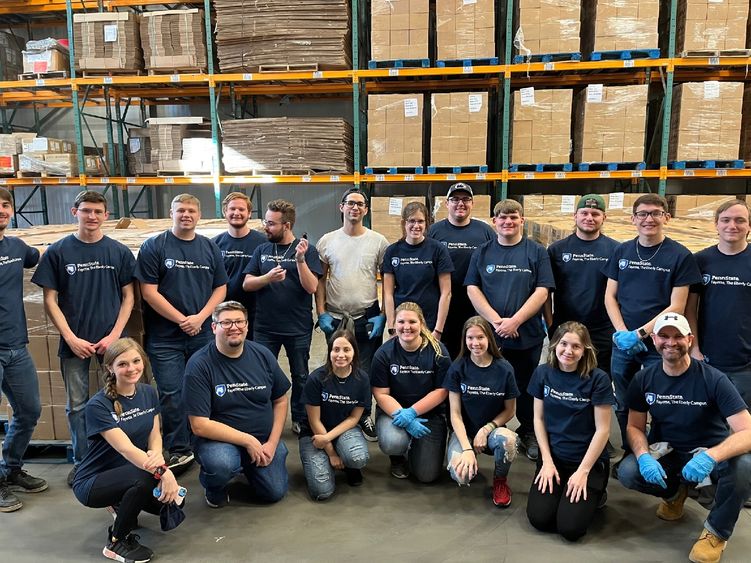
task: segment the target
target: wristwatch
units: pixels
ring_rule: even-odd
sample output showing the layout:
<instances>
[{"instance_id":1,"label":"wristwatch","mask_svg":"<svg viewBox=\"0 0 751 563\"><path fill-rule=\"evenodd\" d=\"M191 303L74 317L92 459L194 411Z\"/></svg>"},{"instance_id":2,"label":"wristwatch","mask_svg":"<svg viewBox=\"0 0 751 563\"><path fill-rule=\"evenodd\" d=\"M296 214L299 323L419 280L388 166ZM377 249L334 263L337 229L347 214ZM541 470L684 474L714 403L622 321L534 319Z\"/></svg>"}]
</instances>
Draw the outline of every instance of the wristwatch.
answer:
<instances>
[{"instance_id":1,"label":"wristwatch","mask_svg":"<svg viewBox=\"0 0 751 563\"><path fill-rule=\"evenodd\" d=\"M640 327L637 331L639 336L641 339L645 339L648 335L647 331L642 327Z\"/></svg>"}]
</instances>

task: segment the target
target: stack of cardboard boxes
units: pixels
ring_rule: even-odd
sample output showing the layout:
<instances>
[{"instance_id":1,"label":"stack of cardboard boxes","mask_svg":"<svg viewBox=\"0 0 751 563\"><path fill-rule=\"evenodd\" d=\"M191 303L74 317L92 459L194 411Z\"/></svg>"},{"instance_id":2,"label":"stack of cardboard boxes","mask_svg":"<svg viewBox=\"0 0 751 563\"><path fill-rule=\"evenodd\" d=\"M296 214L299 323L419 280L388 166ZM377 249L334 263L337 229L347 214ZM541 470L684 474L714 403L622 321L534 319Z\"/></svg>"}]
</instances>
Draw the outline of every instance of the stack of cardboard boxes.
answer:
<instances>
[{"instance_id":1,"label":"stack of cardboard boxes","mask_svg":"<svg viewBox=\"0 0 751 563\"><path fill-rule=\"evenodd\" d=\"M368 95L368 167L378 167L421 166L423 154L423 94L396 94L380 95Z\"/></svg>"},{"instance_id":2,"label":"stack of cardboard boxes","mask_svg":"<svg viewBox=\"0 0 751 563\"><path fill-rule=\"evenodd\" d=\"M85 14L77 13L73 16L76 63L76 68L85 71L103 72L122 71L136 71L144 69L143 51L141 45L138 14L130 12L108 12Z\"/></svg>"},{"instance_id":3,"label":"stack of cardboard boxes","mask_svg":"<svg viewBox=\"0 0 751 563\"><path fill-rule=\"evenodd\" d=\"M659 47L658 26L660 4L659 0L582 0L582 47L585 52L623 50L655 49Z\"/></svg>"},{"instance_id":4,"label":"stack of cardboard boxes","mask_svg":"<svg viewBox=\"0 0 751 563\"><path fill-rule=\"evenodd\" d=\"M31 141L36 137L36 133L13 133L11 134L0 134L0 174L5 175L14 175L19 171L18 159L18 155L23 152L23 143Z\"/></svg>"},{"instance_id":5,"label":"stack of cardboard boxes","mask_svg":"<svg viewBox=\"0 0 751 563\"><path fill-rule=\"evenodd\" d=\"M371 49L370 60L383 61L402 59L428 59L429 29L429 0L371 0ZM469 5L475 2L464 2Z\"/></svg>"},{"instance_id":6,"label":"stack of cardboard boxes","mask_svg":"<svg viewBox=\"0 0 751 563\"><path fill-rule=\"evenodd\" d=\"M436 0L436 36L437 60L482 59L496 57L495 40L495 4L493 0L477 0L473 2L465 0Z\"/></svg>"},{"instance_id":7,"label":"stack of cardboard boxes","mask_svg":"<svg viewBox=\"0 0 751 563\"><path fill-rule=\"evenodd\" d=\"M581 25L580 20L581 2L573 0L519 0L516 4L516 32L514 40L517 55L525 56L543 54L576 53L580 52L580 39Z\"/></svg>"},{"instance_id":8,"label":"stack of cardboard boxes","mask_svg":"<svg viewBox=\"0 0 751 563\"><path fill-rule=\"evenodd\" d=\"M19 172L56 176L71 176L78 175L78 159L75 144L71 141L46 137L34 137L22 142L22 152L19 156Z\"/></svg>"},{"instance_id":9,"label":"stack of cardboard boxes","mask_svg":"<svg viewBox=\"0 0 751 563\"><path fill-rule=\"evenodd\" d=\"M678 0L675 45L675 52L682 56L689 56L693 54L720 55L714 51L741 51L745 53L749 4L748 0ZM670 2L662 2L662 19L661 41L667 46Z\"/></svg>"},{"instance_id":10,"label":"stack of cardboard boxes","mask_svg":"<svg viewBox=\"0 0 751 563\"><path fill-rule=\"evenodd\" d=\"M17 80L19 75L23 72L23 61L22 52L16 39L13 35L4 32L0 32L0 81Z\"/></svg>"},{"instance_id":11,"label":"stack of cardboard boxes","mask_svg":"<svg viewBox=\"0 0 751 563\"><path fill-rule=\"evenodd\" d=\"M648 85L614 86L604 86L600 84L591 84L577 95L575 110L574 157L575 162L643 162L648 94Z\"/></svg>"},{"instance_id":12,"label":"stack of cardboard boxes","mask_svg":"<svg viewBox=\"0 0 751 563\"><path fill-rule=\"evenodd\" d=\"M153 174L157 171L153 166L151 160L151 143L150 132L148 128L136 128L134 127L129 129L128 133L129 137L126 152L129 173L135 175Z\"/></svg>"},{"instance_id":13,"label":"stack of cardboard boxes","mask_svg":"<svg viewBox=\"0 0 751 563\"><path fill-rule=\"evenodd\" d=\"M210 151L206 153L200 158L186 159L183 153L183 144L186 138L205 138L210 137L210 132L203 124L203 117L168 117L166 118L151 118L147 120L151 148L150 163L154 171L209 173L211 172L212 155ZM143 145L139 145L138 150L142 150Z\"/></svg>"},{"instance_id":14,"label":"stack of cardboard boxes","mask_svg":"<svg viewBox=\"0 0 751 563\"><path fill-rule=\"evenodd\" d=\"M53 38L49 38L41 40L36 40L28 41L26 45L26 50L23 51L23 74L44 74L68 71L69 65L69 53L68 48Z\"/></svg>"},{"instance_id":15,"label":"stack of cardboard boxes","mask_svg":"<svg viewBox=\"0 0 751 563\"><path fill-rule=\"evenodd\" d=\"M204 18L203 10L196 9L184 9L182 10L173 10L144 12L140 21L140 32L146 69L152 71L175 71L184 70L196 72L205 72L207 67Z\"/></svg>"},{"instance_id":16,"label":"stack of cardboard boxes","mask_svg":"<svg viewBox=\"0 0 751 563\"><path fill-rule=\"evenodd\" d=\"M529 87L514 92L512 113L513 117L512 128L511 162L517 164L556 164L569 163L571 154L571 125L572 89L552 90L537 89Z\"/></svg>"},{"instance_id":17,"label":"stack of cardboard boxes","mask_svg":"<svg viewBox=\"0 0 751 563\"><path fill-rule=\"evenodd\" d=\"M487 164L488 98L487 92L453 92L451 93L435 93L431 95L431 166L475 166Z\"/></svg>"}]
</instances>

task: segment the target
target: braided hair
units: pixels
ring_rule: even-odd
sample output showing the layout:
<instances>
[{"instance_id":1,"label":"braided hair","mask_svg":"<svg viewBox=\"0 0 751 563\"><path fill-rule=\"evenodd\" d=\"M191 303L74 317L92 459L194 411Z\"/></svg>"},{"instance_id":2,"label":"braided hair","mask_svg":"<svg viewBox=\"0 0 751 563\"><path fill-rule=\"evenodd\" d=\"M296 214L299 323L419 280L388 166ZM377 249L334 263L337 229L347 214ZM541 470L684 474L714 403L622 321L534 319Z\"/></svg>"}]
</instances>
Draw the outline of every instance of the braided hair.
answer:
<instances>
[{"instance_id":1,"label":"braided hair","mask_svg":"<svg viewBox=\"0 0 751 563\"><path fill-rule=\"evenodd\" d=\"M113 365L116 359L122 354L128 351L133 350L137 351L141 357L145 367L147 361L147 357L142 347L134 339L125 337L127 338L121 338L111 344L106 350L103 358L103 362L107 372L104 378L104 393L106 397L113 401L113 406L118 417L122 416L122 407L118 399L117 383Z\"/></svg>"}]
</instances>

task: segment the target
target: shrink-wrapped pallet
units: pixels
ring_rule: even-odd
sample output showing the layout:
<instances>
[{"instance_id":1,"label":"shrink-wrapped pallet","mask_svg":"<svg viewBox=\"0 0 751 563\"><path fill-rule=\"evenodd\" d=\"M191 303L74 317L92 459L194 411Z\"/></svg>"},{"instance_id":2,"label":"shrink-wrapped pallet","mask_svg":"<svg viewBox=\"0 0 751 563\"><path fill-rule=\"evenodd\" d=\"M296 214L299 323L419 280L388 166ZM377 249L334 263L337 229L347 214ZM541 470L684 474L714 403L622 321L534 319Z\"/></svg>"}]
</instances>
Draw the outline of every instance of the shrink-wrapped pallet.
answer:
<instances>
[{"instance_id":1,"label":"shrink-wrapped pallet","mask_svg":"<svg viewBox=\"0 0 751 563\"><path fill-rule=\"evenodd\" d=\"M437 60L483 59L496 57L495 38L495 3L491 0L478 0L472 4L461 0L436 0L436 30Z\"/></svg>"},{"instance_id":2,"label":"shrink-wrapped pallet","mask_svg":"<svg viewBox=\"0 0 751 563\"><path fill-rule=\"evenodd\" d=\"M659 0L582 0L582 50L588 53L595 51L616 51L654 49L659 47L658 34Z\"/></svg>"},{"instance_id":3,"label":"shrink-wrapped pallet","mask_svg":"<svg viewBox=\"0 0 751 563\"><path fill-rule=\"evenodd\" d=\"M435 166L482 166L487 164L488 97L487 92L454 92L450 93L432 93L431 98L431 154L430 165Z\"/></svg>"},{"instance_id":4,"label":"shrink-wrapped pallet","mask_svg":"<svg viewBox=\"0 0 751 563\"><path fill-rule=\"evenodd\" d=\"M368 96L368 156L367 163L369 167L418 167L422 165L423 149L423 94L375 94Z\"/></svg>"},{"instance_id":5,"label":"shrink-wrapped pallet","mask_svg":"<svg viewBox=\"0 0 751 563\"><path fill-rule=\"evenodd\" d=\"M537 89L529 87L514 92L512 114L511 162L515 164L562 164L570 162L571 148L571 126L572 90L568 89L555 90L547 89Z\"/></svg>"},{"instance_id":6,"label":"shrink-wrapped pallet","mask_svg":"<svg viewBox=\"0 0 751 563\"><path fill-rule=\"evenodd\" d=\"M516 4L514 45L515 49L515 54L523 56L547 54L576 53L580 52L581 10L581 2L573 0L519 0Z\"/></svg>"},{"instance_id":7,"label":"shrink-wrapped pallet","mask_svg":"<svg viewBox=\"0 0 751 563\"><path fill-rule=\"evenodd\" d=\"M678 56L704 56L741 55L746 53L747 24L749 12L749 0L678 0L675 41L675 51ZM669 13L670 3L664 2L661 7L661 41L664 52L667 52L667 43L669 35Z\"/></svg>"},{"instance_id":8,"label":"shrink-wrapped pallet","mask_svg":"<svg viewBox=\"0 0 751 563\"><path fill-rule=\"evenodd\" d=\"M371 48L370 59L376 61L428 59L429 29L429 0L371 0Z\"/></svg>"}]
</instances>

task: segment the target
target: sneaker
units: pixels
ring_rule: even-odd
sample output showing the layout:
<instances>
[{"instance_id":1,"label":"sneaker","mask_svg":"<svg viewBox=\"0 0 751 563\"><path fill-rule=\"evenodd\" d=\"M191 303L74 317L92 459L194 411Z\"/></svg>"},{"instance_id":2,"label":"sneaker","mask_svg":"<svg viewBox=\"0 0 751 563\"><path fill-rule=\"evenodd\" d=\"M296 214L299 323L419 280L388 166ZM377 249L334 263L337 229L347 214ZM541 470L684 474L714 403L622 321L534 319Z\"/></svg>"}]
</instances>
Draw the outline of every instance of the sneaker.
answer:
<instances>
[{"instance_id":1,"label":"sneaker","mask_svg":"<svg viewBox=\"0 0 751 563\"><path fill-rule=\"evenodd\" d=\"M229 496L227 492L217 493L211 493L207 490L205 493L205 500L207 505L212 508L217 509L222 508L228 504L229 504Z\"/></svg>"},{"instance_id":2,"label":"sneaker","mask_svg":"<svg viewBox=\"0 0 751 563\"><path fill-rule=\"evenodd\" d=\"M71 469L67 476L66 481L67 485L72 488L76 473L78 466L74 465Z\"/></svg>"},{"instance_id":3,"label":"sneaker","mask_svg":"<svg viewBox=\"0 0 751 563\"><path fill-rule=\"evenodd\" d=\"M371 417L369 416L365 416L359 421L359 426L363 433L366 440L372 442L377 442L377 435L375 425Z\"/></svg>"},{"instance_id":4,"label":"sneaker","mask_svg":"<svg viewBox=\"0 0 751 563\"><path fill-rule=\"evenodd\" d=\"M392 476L398 479L405 479L409 477L409 471L406 458L402 456L390 456L391 464L390 472Z\"/></svg>"},{"instance_id":5,"label":"sneaker","mask_svg":"<svg viewBox=\"0 0 751 563\"><path fill-rule=\"evenodd\" d=\"M686 484L681 484L676 494L670 499L663 499L656 512L657 517L666 521L674 521L680 519L683 515L683 509L685 501L688 495L688 488Z\"/></svg>"},{"instance_id":6,"label":"sneaker","mask_svg":"<svg viewBox=\"0 0 751 563\"><path fill-rule=\"evenodd\" d=\"M710 532L705 528L694 545L689 555L689 560L695 563L715 563L720 561L723 552L728 542L721 539Z\"/></svg>"},{"instance_id":7,"label":"sneaker","mask_svg":"<svg viewBox=\"0 0 751 563\"><path fill-rule=\"evenodd\" d=\"M194 459L194 455L191 451L186 453L179 453L171 454L167 464L170 469L173 470L183 467L186 468L193 463Z\"/></svg>"},{"instance_id":8,"label":"sneaker","mask_svg":"<svg viewBox=\"0 0 751 563\"><path fill-rule=\"evenodd\" d=\"M298 421L293 421L291 424L291 430L293 434L298 435L300 434L301 430L301 425Z\"/></svg>"},{"instance_id":9,"label":"sneaker","mask_svg":"<svg viewBox=\"0 0 751 563\"><path fill-rule=\"evenodd\" d=\"M363 476L361 470L349 468L344 469L347 482L349 486L356 487L361 486L363 482Z\"/></svg>"},{"instance_id":10,"label":"sneaker","mask_svg":"<svg viewBox=\"0 0 751 563\"><path fill-rule=\"evenodd\" d=\"M494 505L503 508L507 507L511 504L512 496L512 492L507 483L507 477L494 477L493 482L493 492L492 496Z\"/></svg>"},{"instance_id":11,"label":"sneaker","mask_svg":"<svg viewBox=\"0 0 751 563\"><path fill-rule=\"evenodd\" d=\"M537 461L539 454L539 446L536 438L534 434L529 434L524 437L523 443L526 451L526 457L532 461Z\"/></svg>"},{"instance_id":12,"label":"sneaker","mask_svg":"<svg viewBox=\"0 0 751 563\"><path fill-rule=\"evenodd\" d=\"M606 505L608 497L607 492L608 491L603 491L602 496L601 496L599 501L597 504L597 509L599 510L603 509Z\"/></svg>"},{"instance_id":13,"label":"sneaker","mask_svg":"<svg viewBox=\"0 0 751 563\"><path fill-rule=\"evenodd\" d=\"M22 508L23 504L19 498L10 490L5 481L0 481L0 512L11 512L16 511Z\"/></svg>"},{"instance_id":14,"label":"sneaker","mask_svg":"<svg viewBox=\"0 0 751 563\"><path fill-rule=\"evenodd\" d=\"M14 492L19 492L34 493L41 492L47 489L48 485L46 481L40 478L33 477L23 470L16 471L12 471L6 478L6 485Z\"/></svg>"},{"instance_id":15,"label":"sneaker","mask_svg":"<svg viewBox=\"0 0 751 563\"><path fill-rule=\"evenodd\" d=\"M150 549L143 546L138 542L139 536L134 534L128 534L124 539L110 540L103 550L103 555L108 558L123 563L145 563L151 560L153 553Z\"/></svg>"}]
</instances>

